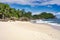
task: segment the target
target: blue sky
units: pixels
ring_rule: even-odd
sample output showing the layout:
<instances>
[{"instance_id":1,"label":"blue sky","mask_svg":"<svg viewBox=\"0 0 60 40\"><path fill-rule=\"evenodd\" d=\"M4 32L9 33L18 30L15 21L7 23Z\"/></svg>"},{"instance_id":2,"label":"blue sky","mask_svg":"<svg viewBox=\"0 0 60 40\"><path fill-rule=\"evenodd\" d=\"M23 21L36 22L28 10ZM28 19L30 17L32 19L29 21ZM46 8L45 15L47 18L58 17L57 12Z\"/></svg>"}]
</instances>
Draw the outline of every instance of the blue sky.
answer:
<instances>
[{"instance_id":1,"label":"blue sky","mask_svg":"<svg viewBox=\"0 0 60 40\"><path fill-rule=\"evenodd\" d=\"M25 11L30 11L34 14L38 14L42 12L50 12L57 16L58 17L60 17L60 0L0 0L0 2L4 3L8 3L10 6L10 7L18 9L25 9Z\"/></svg>"}]
</instances>

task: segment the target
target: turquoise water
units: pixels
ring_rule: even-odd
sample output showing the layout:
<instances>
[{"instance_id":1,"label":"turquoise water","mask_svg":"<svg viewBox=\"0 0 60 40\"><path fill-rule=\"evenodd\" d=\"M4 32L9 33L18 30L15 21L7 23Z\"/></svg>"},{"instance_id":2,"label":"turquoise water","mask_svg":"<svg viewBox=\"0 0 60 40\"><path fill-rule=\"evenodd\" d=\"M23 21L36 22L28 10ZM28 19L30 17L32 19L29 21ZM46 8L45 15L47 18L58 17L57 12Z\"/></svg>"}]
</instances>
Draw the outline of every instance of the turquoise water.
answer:
<instances>
[{"instance_id":1,"label":"turquoise water","mask_svg":"<svg viewBox=\"0 0 60 40\"><path fill-rule=\"evenodd\" d=\"M55 23L60 24L60 19L45 19L42 21L50 21L50 23Z\"/></svg>"}]
</instances>

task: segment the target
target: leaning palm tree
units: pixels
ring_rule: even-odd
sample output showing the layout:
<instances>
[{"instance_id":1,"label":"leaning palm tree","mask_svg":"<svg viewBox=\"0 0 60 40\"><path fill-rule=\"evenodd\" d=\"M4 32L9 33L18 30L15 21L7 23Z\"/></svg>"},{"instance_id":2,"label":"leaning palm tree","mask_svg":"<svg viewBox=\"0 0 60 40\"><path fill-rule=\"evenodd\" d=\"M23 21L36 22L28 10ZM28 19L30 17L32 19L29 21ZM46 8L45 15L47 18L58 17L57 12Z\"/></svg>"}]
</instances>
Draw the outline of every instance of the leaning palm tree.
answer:
<instances>
[{"instance_id":1,"label":"leaning palm tree","mask_svg":"<svg viewBox=\"0 0 60 40\"><path fill-rule=\"evenodd\" d=\"M2 13L2 19L6 18L4 17L4 13Z\"/></svg>"}]
</instances>

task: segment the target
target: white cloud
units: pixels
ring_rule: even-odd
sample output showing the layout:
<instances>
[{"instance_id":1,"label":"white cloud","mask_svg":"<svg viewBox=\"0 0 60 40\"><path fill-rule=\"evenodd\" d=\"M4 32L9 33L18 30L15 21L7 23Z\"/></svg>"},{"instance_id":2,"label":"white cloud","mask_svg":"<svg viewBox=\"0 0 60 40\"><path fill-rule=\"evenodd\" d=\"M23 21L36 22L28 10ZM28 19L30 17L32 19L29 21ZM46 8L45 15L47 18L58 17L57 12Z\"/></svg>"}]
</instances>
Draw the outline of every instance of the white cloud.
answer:
<instances>
[{"instance_id":1,"label":"white cloud","mask_svg":"<svg viewBox=\"0 0 60 40\"><path fill-rule=\"evenodd\" d=\"M2 2L13 3L25 4L28 4L30 2L27 0L0 0L0 2Z\"/></svg>"},{"instance_id":2,"label":"white cloud","mask_svg":"<svg viewBox=\"0 0 60 40\"><path fill-rule=\"evenodd\" d=\"M60 18L60 12L59 12L57 13L56 14L57 18Z\"/></svg>"},{"instance_id":3,"label":"white cloud","mask_svg":"<svg viewBox=\"0 0 60 40\"><path fill-rule=\"evenodd\" d=\"M11 3L9 4L15 3L25 5L32 5L30 6L38 5L31 2L36 1L40 1L38 0L0 0L0 2L5 3Z\"/></svg>"},{"instance_id":4,"label":"white cloud","mask_svg":"<svg viewBox=\"0 0 60 40\"><path fill-rule=\"evenodd\" d=\"M33 12L32 16L33 15L37 14L35 15L37 15L41 13L42 12Z\"/></svg>"},{"instance_id":5,"label":"white cloud","mask_svg":"<svg viewBox=\"0 0 60 40\"><path fill-rule=\"evenodd\" d=\"M47 2L41 3L41 5L45 5L54 4L60 5L60 0L52 0Z\"/></svg>"},{"instance_id":6,"label":"white cloud","mask_svg":"<svg viewBox=\"0 0 60 40\"><path fill-rule=\"evenodd\" d=\"M60 12L59 12L57 13L56 14L56 15L60 15Z\"/></svg>"},{"instance_id":7,"label":"white cloud","mask_svg":"<svg viewBox=\"0 0 60 40\"><path fill-rule=\"evenodd\" d=\"M39 5L44 5L55 4L60 5L60 0L53 0L49 1L47 0L0 0L0 2L4 2L2 3L6 2L9 3L16 3L24 5L32 5L30 6ZM34 3L32 2L37 1L42 2L40 3Z\"/></svg>"}]
</instances>

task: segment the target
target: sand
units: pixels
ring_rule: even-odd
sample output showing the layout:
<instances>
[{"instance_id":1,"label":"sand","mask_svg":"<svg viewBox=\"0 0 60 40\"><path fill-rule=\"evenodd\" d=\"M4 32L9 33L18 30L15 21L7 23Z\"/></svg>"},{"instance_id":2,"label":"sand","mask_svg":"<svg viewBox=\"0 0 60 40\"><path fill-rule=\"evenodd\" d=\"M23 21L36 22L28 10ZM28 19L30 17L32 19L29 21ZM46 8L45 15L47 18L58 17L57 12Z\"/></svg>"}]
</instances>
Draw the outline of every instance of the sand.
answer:
<instances>
[{"instance_id":1,"label":"sand","mask_svg":"<svg viewBox=\"0 0 60 40\"><path fill-rule=\"evenodd\" d=\"M16 22L0 22L0 40L60 40L60 30L57 30L53 28L49 25L45 24L35 24L28 22L14 21Z\"/></svg>"}]
</instances>

